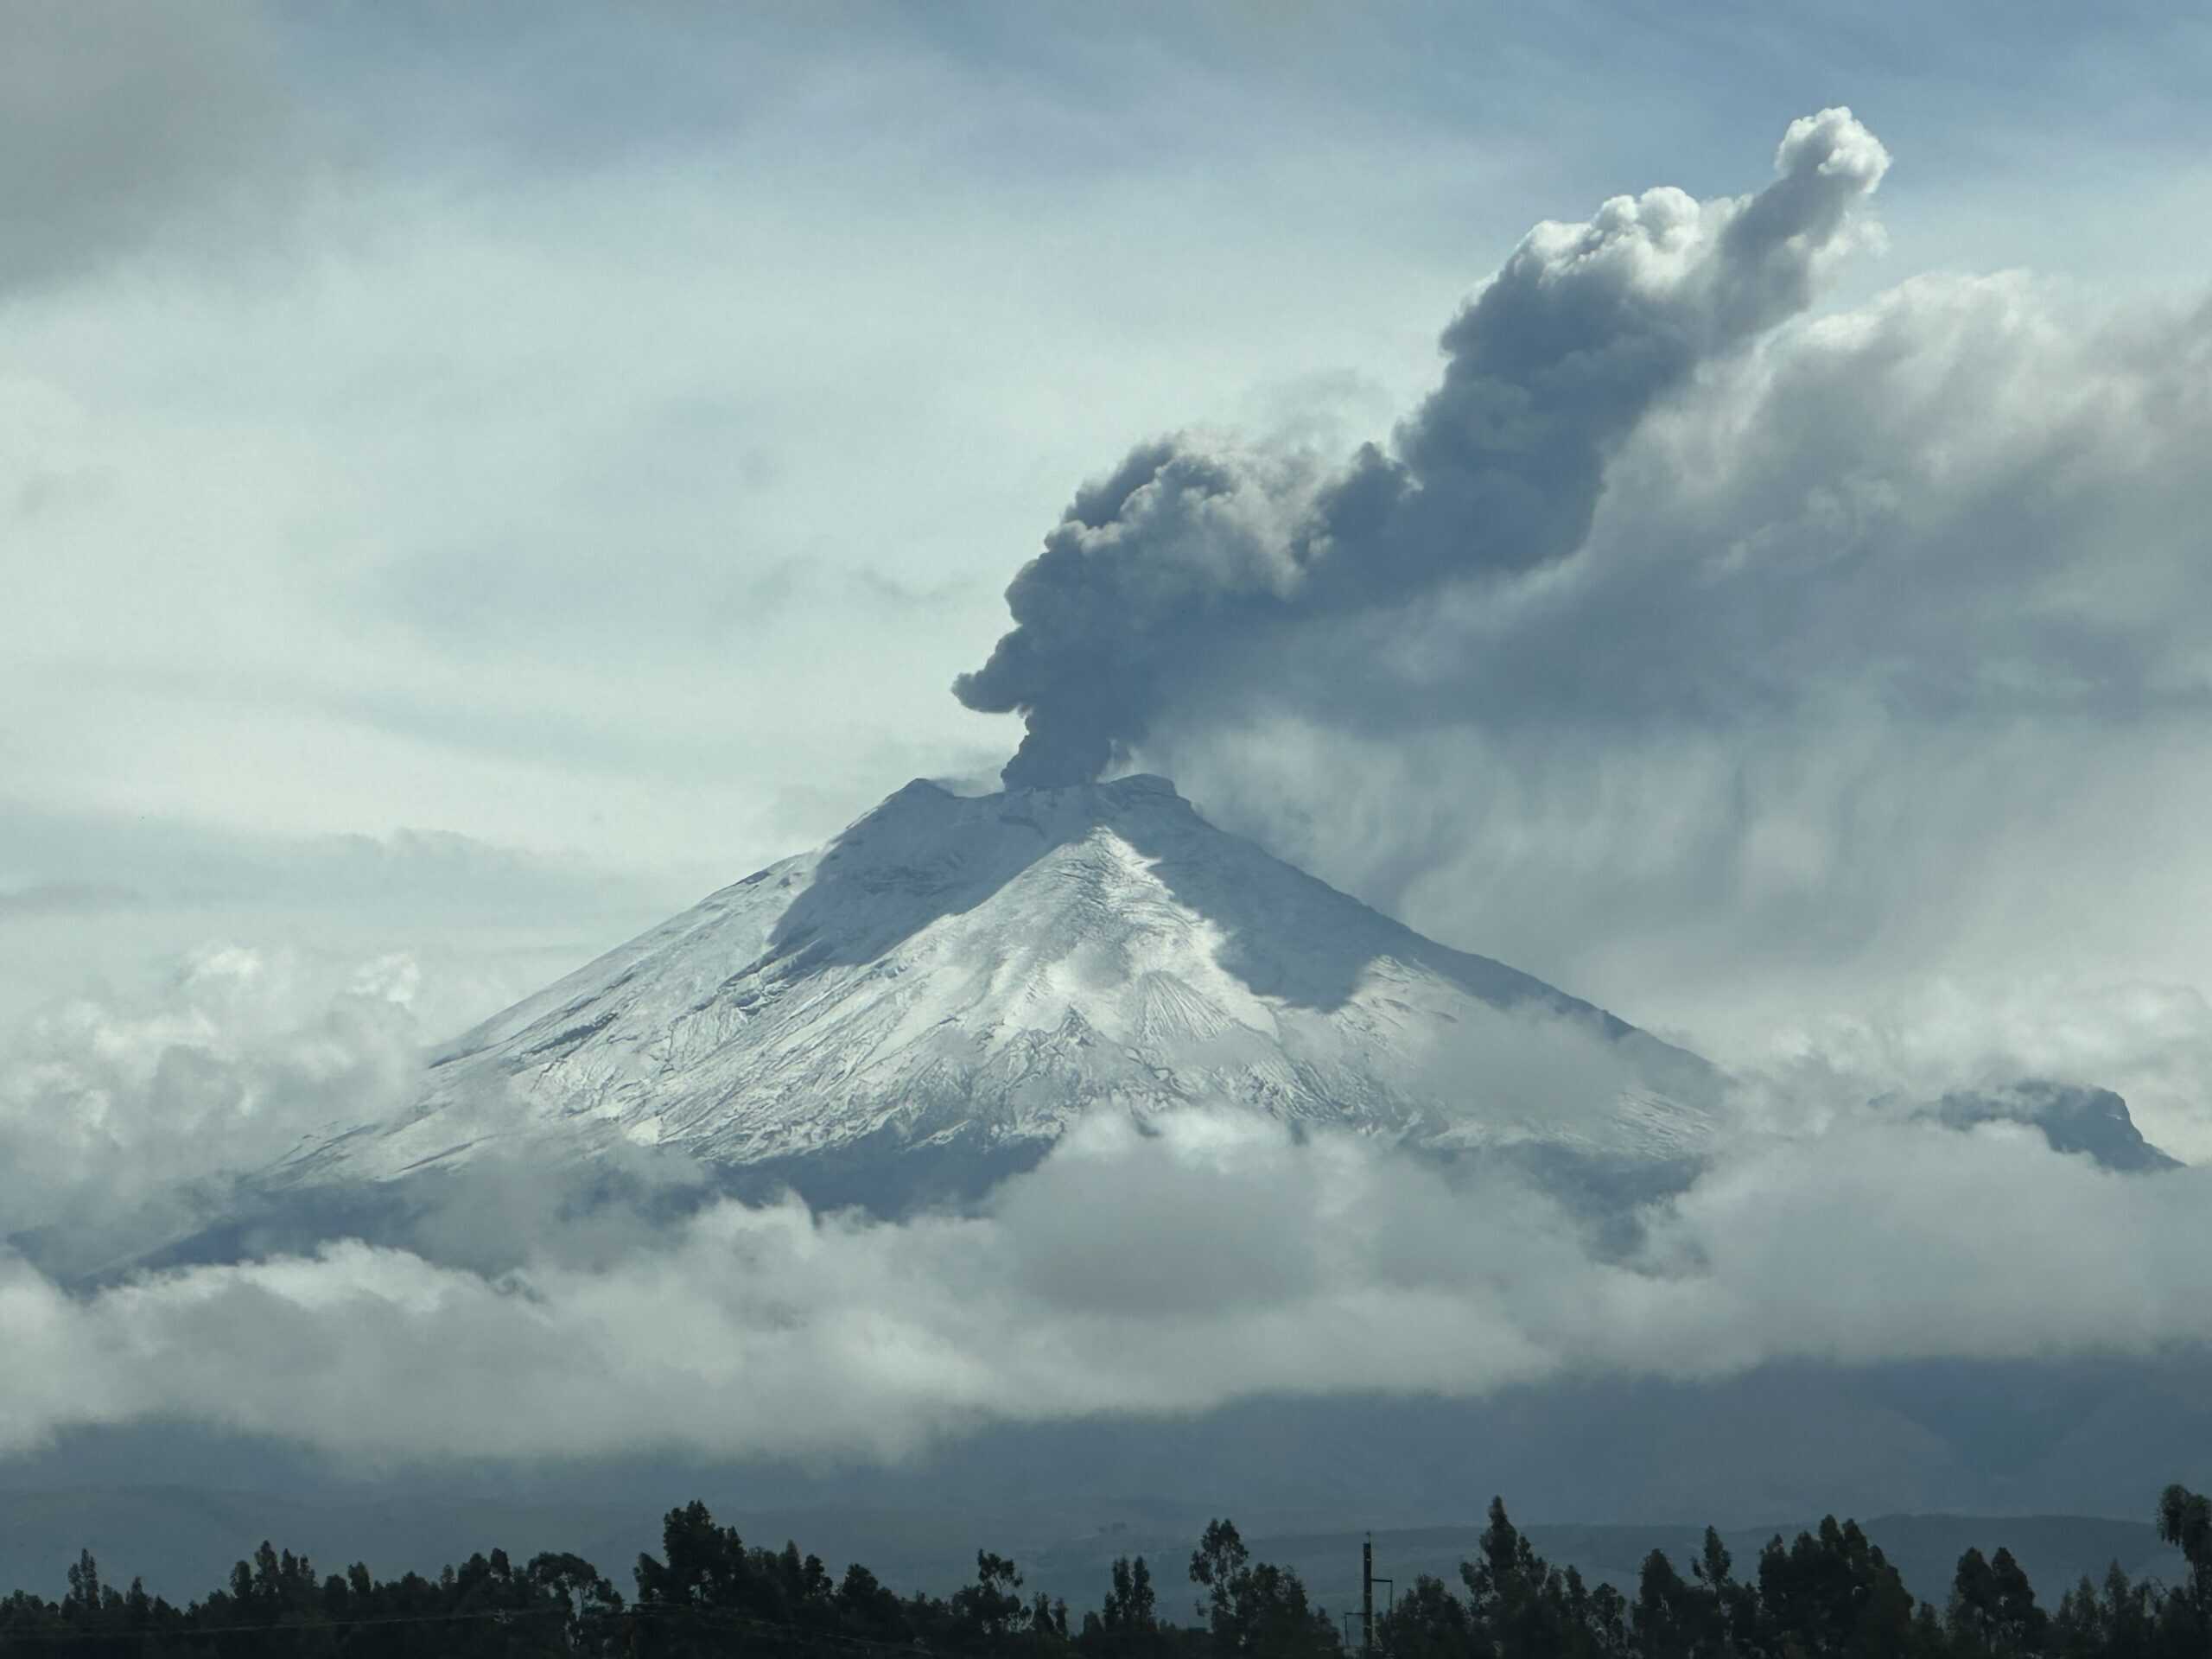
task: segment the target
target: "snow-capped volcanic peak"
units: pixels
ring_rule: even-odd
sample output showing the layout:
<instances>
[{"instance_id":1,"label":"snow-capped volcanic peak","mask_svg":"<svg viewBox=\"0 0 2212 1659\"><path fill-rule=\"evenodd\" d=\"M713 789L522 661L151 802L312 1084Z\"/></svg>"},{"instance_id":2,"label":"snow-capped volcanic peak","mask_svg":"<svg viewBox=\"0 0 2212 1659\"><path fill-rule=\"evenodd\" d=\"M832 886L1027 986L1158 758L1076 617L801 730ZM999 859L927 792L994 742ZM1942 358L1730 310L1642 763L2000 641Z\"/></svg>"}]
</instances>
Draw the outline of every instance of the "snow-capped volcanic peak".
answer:
<instances>
[{"instance_id":1,"label":"snow-capped volcanic peak","mask_svg":"<svg viewBox=\"0 0 2212 1659\"><path fill-rule=\"evenodd\" d=\"M671 1145L717 1165L752 1165L830 1153L1049 1141L1078 1114L1103 1106L1147 1114L1192 1103L1235 1103L1294 1120L1458 1142L1535 1138L1609 1152L1670 1154L1693 1150L1707 1132L1703 1063L1503 964L1442 948L1202 819L1164 779L1137 775L1104 784L964 798L922 780L907 785L824 846L753 874L467 1033L434 1058L420 1107L404 1122L339 1135L289 1161L295 1179L385 1178L464 1157L488 1141L558 1134L585 1151L624 1141Z\"/></svg>"}]
</instances>

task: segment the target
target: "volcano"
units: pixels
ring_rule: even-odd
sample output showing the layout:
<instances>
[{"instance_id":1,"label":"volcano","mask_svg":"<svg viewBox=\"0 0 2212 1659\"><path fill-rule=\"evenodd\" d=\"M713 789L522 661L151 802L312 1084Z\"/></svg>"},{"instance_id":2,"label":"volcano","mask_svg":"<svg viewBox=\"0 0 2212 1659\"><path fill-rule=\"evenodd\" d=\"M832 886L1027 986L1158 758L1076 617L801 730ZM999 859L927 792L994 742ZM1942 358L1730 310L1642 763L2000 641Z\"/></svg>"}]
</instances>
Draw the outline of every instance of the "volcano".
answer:
<instances>
[{"instance_id":1,"label":"volcano","mask_svg":"<svg viewBox=\"0 0 2212 1659\"><path fill-rule=\"evenodd\" d=\"M1328 1127L1452 1154L1492 1147L1626 1166L1694 1160L1713 1135L1718 1075L1698 1058L1510 967L1431 941L1204 819L1164 779L1135 775L1102 784L965 798L920 779L897 791L824 845L757 872L480 1025L433 1055L418 1103L397 1121L345 1127L300 1146L270 1176L279 1185L395 1181L508 1150L605 1158L644 1145L829 1198L866 1201L938 1185L972 1192L1038 1158L1083 1114L1228 1106L1264 1113L1302 1131Z\"/></svg>"}]
</instances>

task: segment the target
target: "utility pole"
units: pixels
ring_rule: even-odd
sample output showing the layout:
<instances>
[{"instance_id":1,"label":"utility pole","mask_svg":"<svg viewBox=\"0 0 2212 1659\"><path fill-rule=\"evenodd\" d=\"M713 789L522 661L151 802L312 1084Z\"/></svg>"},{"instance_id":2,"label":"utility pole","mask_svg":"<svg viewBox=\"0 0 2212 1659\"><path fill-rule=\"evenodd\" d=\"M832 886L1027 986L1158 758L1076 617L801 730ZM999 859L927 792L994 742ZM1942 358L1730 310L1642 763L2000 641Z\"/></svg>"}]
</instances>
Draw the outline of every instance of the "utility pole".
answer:
<instances>
[{"instance_id":1,"label":"utility pole","mask_svg":"<svg viewBox=\"0 0 2212 1659\"><path fill-rule=\"evenodd\" d=\"M1363 1550L1361 1624L1362 1630L1360 1659L1377 1659L1375 1630L1374 1590L1378 1584L1390 1586L1392 1597L1391 1606L1395 1609L1395 1580L1389 1578L1378 1578L1375 1575L1372 1534L1370 1530L1364 1536Z\"/></svg>"},{"instance_id":2,"label":"utility pole","mask_svg":"<svg viewBox=\"0 0 2212 1659\"><path fill-rule=\"evenodd\" d=\"M1374 1645L1373 1567L1374 1564L1372 1535L1370 1532L1366 1535L1363 1546L1362 1659L1373 1659Z\"/></svg>"}]
</instances>

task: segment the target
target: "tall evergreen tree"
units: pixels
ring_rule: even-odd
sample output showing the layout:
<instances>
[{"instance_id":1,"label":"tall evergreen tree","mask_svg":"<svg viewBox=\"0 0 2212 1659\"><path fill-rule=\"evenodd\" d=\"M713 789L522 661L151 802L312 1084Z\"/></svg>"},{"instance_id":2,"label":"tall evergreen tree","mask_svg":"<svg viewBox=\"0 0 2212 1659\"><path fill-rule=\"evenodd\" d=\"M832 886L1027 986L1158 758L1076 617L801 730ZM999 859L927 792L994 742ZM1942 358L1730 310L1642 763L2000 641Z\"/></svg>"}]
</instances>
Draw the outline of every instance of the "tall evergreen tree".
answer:
<instances>
[{"instance_id":1,"label":"tall evergreen tree","mask_svg":"<svg viewBox=\"0 0 2212 1659\"><path fill-rule=\"evenodd\" d=\"M2190 1572L2183 1592L2197 1624L2212 1630L2212 1500L2177 1484L2168 1486L2161 1495L2155 1520L2161 1540L2182 1553Z\"/></svg>"}]
</instances>

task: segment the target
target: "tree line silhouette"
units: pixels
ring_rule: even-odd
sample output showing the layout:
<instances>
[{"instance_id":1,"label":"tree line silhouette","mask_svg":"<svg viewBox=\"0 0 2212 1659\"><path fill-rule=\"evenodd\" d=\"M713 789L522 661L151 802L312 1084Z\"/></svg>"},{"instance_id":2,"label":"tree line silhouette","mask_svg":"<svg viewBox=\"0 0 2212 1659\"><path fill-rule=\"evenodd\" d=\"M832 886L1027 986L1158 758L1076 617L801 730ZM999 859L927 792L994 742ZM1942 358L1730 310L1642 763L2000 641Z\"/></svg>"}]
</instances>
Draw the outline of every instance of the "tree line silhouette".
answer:
<instances>
[{"instance_id":1,"label":"tree line silhouette","mask_svg":"<svg viewBox=\"0 0 2212 1659\"><path fill-rule=\"evenodd\" d=\"M1065 1602L1025 1590L1014 1561L981 1550L975 1580L948 1597L895 1593L859 1562L834 1577L817 1556L748 1546L696 1500L664 1516L660 1555L640 1554L629 1599L594 1566L571 1554L542 1553L518 1567L498 1548L438 1573L378 1580L361 1564L320 1579L308 1560L265 1543L219 1587L184 1606L105 1582L91 1553L81 1553L59 1602L19 1591L0 1603L0 1655L189 1656L272 1659L344 1655L357 1659L529 1659L536 1655L676 1659L728 1653L985 1656L996 1659L1344 1659L1339 1629L1293 1570L1255 1560L1230 1521L1211 1522L1188 1560L1192 1622L1163 1617L1150 1565L1142 1556L1114 1560L1100 1606L1071 1621ZM2115 1562L2101 1586L2085 1578L2046 1609L2008 1550L1965 1552L1945 1608L1917 1601L1857 1523L1827 1519L1786 1545L1777 1534L1741 1575L1713 1529L1686 1576L1658 1549L1644 1560L1634 1596L1546 1562L1497 1501L1458 1589L1425 1574L1376 1621L1376 1651L1389 1659L2206 1659L2212 1655L2212 1500L2174 1485L2158 1501L2157 1529L2187 1566L2180 1583L2133 1582Z\"/></svg>"}]
</instances>

